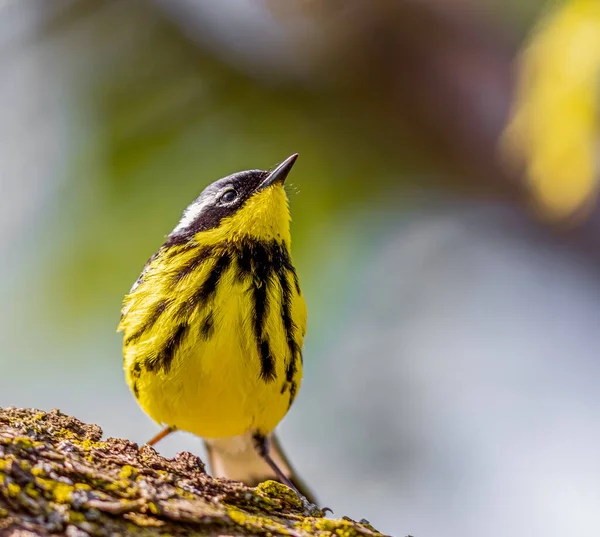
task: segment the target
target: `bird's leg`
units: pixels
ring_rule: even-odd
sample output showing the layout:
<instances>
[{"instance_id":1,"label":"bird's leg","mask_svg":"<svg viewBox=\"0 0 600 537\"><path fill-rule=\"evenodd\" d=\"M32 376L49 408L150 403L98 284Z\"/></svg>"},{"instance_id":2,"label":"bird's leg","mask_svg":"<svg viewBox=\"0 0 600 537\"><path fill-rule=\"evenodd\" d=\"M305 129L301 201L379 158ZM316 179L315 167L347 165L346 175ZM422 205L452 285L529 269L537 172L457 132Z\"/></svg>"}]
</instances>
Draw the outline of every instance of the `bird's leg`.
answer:
<instances>
[{"instance_id":1,"label":"bird's leg","mask_svg":"<svg viewBox=\"0 0 600 537\"><path fill-rule=\"evenodd\" d=\"M258 453L267 463L281 481L284 484L299 494L300 493L288 477L283 472L272 458L270 455L270 443L268 437L258 434L254 436L255 447Z\"/></svg>"},{"instance_id":2,"label":"bird's leg","mask_svg":"<svg viewBox=\"0 0 600 537\"><path fill-rule=\"evenodd\" d=\"M270 443L268 437L260 434L255 434L253 437L255 448L260 456L261 456L274 472L280 481L294 491L302 501L303 506L310 516L322 516L324 512L317 506L308 501L306 497L301 493L287 476L286 476L273 459L270 454Z\"/></svg>"},{"instance_id":3,"label":"bird's leg","mask_svg":"<svg viewBox=\"0 0 600 537\"><path fill-rule=\"evenodd\" d=\"M147 442L145 443L149 446L153 446L161 440L178 429L174 426L168 426L161 431L152 438Z\"/></svg>"}]
</instances>

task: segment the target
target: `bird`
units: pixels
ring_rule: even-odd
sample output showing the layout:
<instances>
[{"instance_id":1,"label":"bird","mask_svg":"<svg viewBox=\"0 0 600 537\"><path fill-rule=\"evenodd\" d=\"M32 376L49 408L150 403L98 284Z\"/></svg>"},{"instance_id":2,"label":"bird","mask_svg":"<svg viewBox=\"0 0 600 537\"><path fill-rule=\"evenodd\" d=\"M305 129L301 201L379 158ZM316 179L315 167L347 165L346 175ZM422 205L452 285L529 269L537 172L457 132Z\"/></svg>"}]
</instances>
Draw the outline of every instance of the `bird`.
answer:
<instances>
[{"instance_id":1,"label":"bird","mask_svg":"<svg viewBox=\"0 0 600 537\"><path fill-rule=\"evenodd\" d=\"M291 255L290 210L284 184L298 156L296 152L272 170L247 170L224 177L207 186L184 211L178 223L157 251L152 255L123 301L118 331L123 333L124 368L126 381L139 405L163 429L146 444L153 445L176 430L188 432L203 438L212 477L232 479L254 486L269 479L288 485L313 506L316 501L287 458L274 431L292 405L301 386L303 365L302 347L306 332L307 308Z\"/></svg>"}]
</instances>

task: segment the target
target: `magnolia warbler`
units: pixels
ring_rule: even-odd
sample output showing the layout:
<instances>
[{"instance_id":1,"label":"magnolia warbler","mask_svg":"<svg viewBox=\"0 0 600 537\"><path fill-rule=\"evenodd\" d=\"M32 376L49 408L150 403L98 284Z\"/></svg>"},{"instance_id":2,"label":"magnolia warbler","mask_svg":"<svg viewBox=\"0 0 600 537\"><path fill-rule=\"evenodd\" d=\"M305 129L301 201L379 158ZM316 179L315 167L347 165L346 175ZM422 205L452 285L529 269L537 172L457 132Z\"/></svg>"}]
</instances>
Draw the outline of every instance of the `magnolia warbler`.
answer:
<instances>
[{"instance_id":1,"label":"magnolia warbler","mask_svg":"<svg viewBox=\"0 0 600 537\"><path fill-rule=\"evenodd\" d=\"M290 255L290 216L284 182L297 158L295 153L272 171L251 170L233 174L210 184L185 210L178 224L146 265L124 301L119 329L124 333L124 366L127 382L142 409L165 429L148 442L151 446L175 430L187 431L204 438L212 475L245 482L252 486L268 479L277 480L295 489L314 502L282 451L273 431L293 403L302 380L302 347L306 328L307 312L298 277Z\"/></svg>"}]
</instances>

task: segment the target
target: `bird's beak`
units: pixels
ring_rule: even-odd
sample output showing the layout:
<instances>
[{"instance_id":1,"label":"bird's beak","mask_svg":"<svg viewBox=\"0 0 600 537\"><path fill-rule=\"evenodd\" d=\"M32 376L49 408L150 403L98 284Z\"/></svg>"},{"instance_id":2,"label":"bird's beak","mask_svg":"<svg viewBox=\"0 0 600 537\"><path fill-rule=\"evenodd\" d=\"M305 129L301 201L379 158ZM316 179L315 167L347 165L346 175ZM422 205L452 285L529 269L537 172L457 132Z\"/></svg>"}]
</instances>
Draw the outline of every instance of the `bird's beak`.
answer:
<instances>
[{"instance_id":1,"label":"bird's beak","mask_svg":"<svg viewBox=\"0 0 600 537\"><path fill-rule=\"evenodd\" d=\"M275 168L263 181L259 186L259 190L266 188L271 185L276 184L283 184L285 180L292 168L298 156L297 152L289 157Z\"/></svg>"}]
</instances>

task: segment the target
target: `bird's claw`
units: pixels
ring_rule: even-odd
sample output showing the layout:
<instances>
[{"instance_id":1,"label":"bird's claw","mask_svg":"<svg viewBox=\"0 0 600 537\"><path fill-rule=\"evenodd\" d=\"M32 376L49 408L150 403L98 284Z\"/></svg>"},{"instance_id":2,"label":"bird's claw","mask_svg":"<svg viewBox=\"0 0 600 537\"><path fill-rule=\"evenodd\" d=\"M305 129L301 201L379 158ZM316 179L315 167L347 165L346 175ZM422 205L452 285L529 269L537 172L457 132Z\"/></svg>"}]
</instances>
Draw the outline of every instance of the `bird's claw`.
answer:
<instances>
[{"instance_id":1,"label":"bird's claw","mask_svg":"<svg viewBox=\"0 0 600 537\"><path fill-rule=\"evenodd\" d=\"M299 494L306 515L313 517L320 518L324 517L328 512L333 513L331 509L327 507L321 508L314 504L308 501L303 495Z\"/></svg>"}]
</instances>

